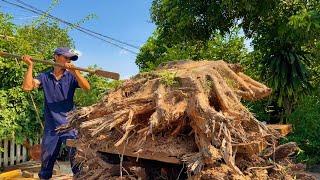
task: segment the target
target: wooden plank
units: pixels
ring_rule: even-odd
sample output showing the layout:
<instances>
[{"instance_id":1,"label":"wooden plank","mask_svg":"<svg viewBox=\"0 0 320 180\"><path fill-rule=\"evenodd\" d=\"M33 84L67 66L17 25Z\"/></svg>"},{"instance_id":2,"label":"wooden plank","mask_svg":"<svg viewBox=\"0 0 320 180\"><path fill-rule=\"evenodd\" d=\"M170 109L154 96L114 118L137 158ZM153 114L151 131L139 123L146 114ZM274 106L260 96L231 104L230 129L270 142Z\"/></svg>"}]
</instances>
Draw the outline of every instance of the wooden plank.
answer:
<instances>
[{"instance_id":1,"label":"wooden plank","mask_svg":"<svg viewBox=\"0 0 320 180\"><path fill-rule=\"evenodd\" d=\"M30 172L26 170L22 170L22 176L25 178L33 178L34 177L34 173L32 172Z\"/></svg>"},{"instance_id":2,"label":"wooden plank","mask_svg":"<svg viewBox=\"0 0 320 180\"><path fill-rule=\"evenodd\" d=\"M17 169L19 169L23 171L35 172L39 172L41 168L41 164L37 165L23 166L9 166L9 167L5 169L5 171L9 171ZM52 171L56 171L55 169Z\"/></svg>"},{"instance_id":3,"label":"wooden plank","mask_svg":"<svg viewBox=\"0 0 320 180\"><path fill-rule=\"evenodd\" d=\"M117 147L114 146L106 147L102 149L100 149L100 151L109 153L121 155L123 152L123 155L139 158L151 160L156 160L162 162L170 163L175 164L181 164L181 160L176 157L171 156L168 154L164 152L153 152L146 149L141 152L137 153L135 149L129 146L121 145ZM125 149L124 154L123 151L124 147Z\"/></svg>"},{"instance_id":4,"label":"wooden plank","mask_svg":"<svg viewBox=\"0 0 320 180\"><path fill-rule=\"evenodd\" d=\"M123 155L133 157L151 160L155 160L168 163L177 164L181 164L181 162L177 157L171 156L163 152L154 152L147 150L137 153L135 149L129 146L120 145L119 147L111 146L106 146L105 148L99 149L99 151L114 154L121 155L123 151L124 147L125 149ZM72 139L68 139L66 142L66 145L70 147L74 147L78 148L80 146L77 142L77 141Z\"/></svg>"},{"instance_id":5,"label":"wooden plank","mask_svg":"<svg viewBox=\"0 0 320 180\"><path fill-rule=\"evenodd\" d=\"M33 173L37 173L39 172L41 168L41 164L40 162L32 161L28 161L28 162L17 164L19 165L10 166L5 168L4 171L5 172L7 172L19 169L20 170L23 172L24 171L32 172ZM57 174L59 173L59 169L56 167L54 167L53 172L53 174Z\"/></svg>"},{"instance_id":6,"label":"wooden plank","mask_svg":"<svg viewBox=\"0 0 320 180\"><path fill-rule=\"evenodd\" d=\"M6 140L8 139L4 140L4 147L3 145L4 151L4 158L3 156L4 163L3 163L5 168L6 167L8 166L8 140Z\"/></svg>"},{"instance_id":7,"label":"wooden plank","mask_svg":"<svg viewBox=\"0 0 320 180\"><path fill-rule=\"evenodd\" d=\"M19 169L23 171L24 170L36 167L41 166L41 164L42 163L33 161L29 161L27 162L21 163L17 165L7 167L3 170L6 172L7 171L11 171L17 169Z\"/></svg>"},{"instance_id":8,"label":"wooden plank","mask_svg":"<svg viewBox=\"0 0 320 180\"><path fill-rule=\"evenodd\" d=\"M21 162L21 144L16 144L16 162L17 164Z\"/></svg>"},{"instance_id":9,"label":"wooden plank","mask_svg":"<svg viewBox=\"0 0 320 180\"><path fill-rule=\"evenodd\" d=\"M290 124L268 124L267 127L278 131L282 137L283 137L287 135L291 132L292 132L292 125Z\"/></svg>"},{"instance_id":10,"label":"wooden plank","mask_svg":"<svg viewBox=\"0 0 320 180\"><path fill-rule=\"evenodd\" d=\"M15 161L15 141L13 138L10 142L10 165L14 165Z\"/></svg>"}]
</instances>

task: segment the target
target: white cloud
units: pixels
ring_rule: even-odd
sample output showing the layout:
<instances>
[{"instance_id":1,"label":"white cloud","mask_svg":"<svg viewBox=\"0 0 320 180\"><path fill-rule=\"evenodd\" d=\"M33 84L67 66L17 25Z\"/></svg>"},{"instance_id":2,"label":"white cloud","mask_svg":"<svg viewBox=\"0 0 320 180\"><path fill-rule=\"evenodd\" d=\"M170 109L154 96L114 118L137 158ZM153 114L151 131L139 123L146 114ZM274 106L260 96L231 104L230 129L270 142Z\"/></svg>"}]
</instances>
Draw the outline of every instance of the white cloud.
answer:
<instances>
[{"instance_id":1,"label":"white cloud","mask_svg":"<svg viewBox=\"0 0 320 180\"><path fill-rule=\"evenodd\" d=\"M127 55L128 53L128 51L122 49L122 50L119 51L119 54L122 55Z\"/></svg>"}]
</instances>

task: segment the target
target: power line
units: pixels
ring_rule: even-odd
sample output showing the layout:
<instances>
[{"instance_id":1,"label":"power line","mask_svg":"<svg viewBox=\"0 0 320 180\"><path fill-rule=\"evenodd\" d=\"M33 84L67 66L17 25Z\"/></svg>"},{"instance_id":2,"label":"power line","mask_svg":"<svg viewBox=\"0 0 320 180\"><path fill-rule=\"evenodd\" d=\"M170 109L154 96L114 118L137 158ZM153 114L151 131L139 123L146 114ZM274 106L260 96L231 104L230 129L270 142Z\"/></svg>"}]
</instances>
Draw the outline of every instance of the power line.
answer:
<instances>
[{"instance_id":1,"label":"power line","mask_svg":"<svg viewBox=\"0 0 320 180\"><path fill-rule=\"evenodd\" d=\"M51 18L73 27L78 30L86 34L101 40L117 47L125 50L134 54L138 54L137 53L129 49L112 42L108 40L102 38L96 35L86 31L85 29L73 24L61 19L51 15L51 14L45 12L40 10L35 9L37 10L27 8L18 4L17 4L10 2L9 2L5 0L1 0L3 1L10 4L18 7L29 11L35 13L39 15L44 15L44 14Z\"/></svg>"},{"instance_id":2,"label":"power line","mask_svg":"<svg viewBox=\"0 0 320 180\"><path fill-rule=\"evenodd\" d=\"M36 17L40 17L38 16L20 16L20 17L16 15L15 17L14 15L14 19L22 20L27 19L35 18Z\"/></svg>"},{"instance_id":3,"label":"power line","mask_svg":"<svg viewBox=\"0 0 320 180\"><path fill-rule=\"evenodd\" d=\"M141 49L138 46L130 44L126 42L118 40L109 36L105 35L102 34L91 30L80 26L79 25L75 25L62 19L56 17L48 13L33 6L24 2L21 0L14 0L18 2L19 2L19 3L24 5L35 10L45 14L53 18L58 19L62 22L66 24L72 25L92 33L109 39L114 41L131 47L137 49Z\"/></svg>"},{"instance_id":4,"label":"power line","mask_svg":"<svg viewBox=\"0 0 320 180\"><path fill-rule=\"evenodd\" d=\"M31 12L39 15L43 15L45 14L52 19L54 19L68 25L73 27L78 30L88 35L96 38L122 49L134 54L138 54L138 53L133 51L129 49L112 42L108 40L102 38L97 35L92 33L93 32L87 32L87 30L79 26L68 22L56 17L52 16L52 15L40 10L39 11L37 10L31 9L21 5L11 2L5 0L1 0L4 2L20 8ZM40 11L42 12L39 12Z\"/></svg>"}]
</instances>

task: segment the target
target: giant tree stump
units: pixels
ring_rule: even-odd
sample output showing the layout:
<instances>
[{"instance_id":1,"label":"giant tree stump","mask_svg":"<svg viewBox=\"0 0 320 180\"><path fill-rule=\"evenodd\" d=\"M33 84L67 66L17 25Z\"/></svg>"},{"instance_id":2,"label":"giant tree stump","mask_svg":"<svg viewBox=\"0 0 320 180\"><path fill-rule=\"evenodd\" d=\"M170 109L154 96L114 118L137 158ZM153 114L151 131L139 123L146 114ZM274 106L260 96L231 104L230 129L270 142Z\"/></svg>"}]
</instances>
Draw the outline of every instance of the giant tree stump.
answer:
<instances>
[{"instance_id":1,"label":"giant tree stump","mask_svg":"<svg viewBox=\"0 0 320 180\"><path fill-rule=\"evenodd\" d=\"M175 61L161 66L155 71L148 73L141 73L126 81L120 86L106 95L100 102L91 106L80 108L69 115L69 124L58 129L61 131L76 128L79 132L79 141L83 144L80 149L78 160L87 165L83 172L84 179L100 173L100 178L108 177L105 164L99 161L96 152L100 149L114 147L129 147L137 153L137 157L145 152L163 152L180 159L187 164L189 175L195 177L206 177L224 167L225 174L222 170L216 175L225 176L232 174L236 177L249 177L257 176L255 168L248 169L252 166L267 165L266 160L258 160L254 163L244 163L240 160L236 161L238 146L254 143L258 140L268 145L275 145L279 134L256 119L241 102L241 100L257 100L266 97L271 93L271 89L243 74L239 65L229 64L223 61ZM247 161L254 161L251 156L242 154L241 158ZM242 165L239 169L237 161ZM263 176L268 176L264 172Z\"/></svg>"}]
</instances>

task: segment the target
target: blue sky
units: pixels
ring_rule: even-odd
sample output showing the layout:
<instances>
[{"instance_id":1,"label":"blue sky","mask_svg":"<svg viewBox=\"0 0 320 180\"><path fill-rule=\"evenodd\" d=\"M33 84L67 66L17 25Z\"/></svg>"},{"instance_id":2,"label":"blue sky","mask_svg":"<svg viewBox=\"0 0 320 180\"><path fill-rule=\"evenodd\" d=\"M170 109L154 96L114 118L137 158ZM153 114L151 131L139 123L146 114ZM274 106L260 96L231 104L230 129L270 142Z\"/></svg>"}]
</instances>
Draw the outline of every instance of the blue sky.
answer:
<instances>
[{"instance_id":1,"label":"blue sky","mask_svg":"<svg viewBox=\"0 0 320 180\"><path fill-rule=\"evenodd\" d=\"M93 12L98 17L88 21L81 25L81 26L119 40L138 46L142 46L153 32L155 27L150 18L150 9L152 0L81 0L60 0L59 4L50 12L52 15L73 23L77 22ZM82 55L79 60L75 63L77 66L86 67L95 64L106 70L120 73L121 78L128 78L134 75L138 72L138 68L135 64L136 55L104 42L89 36L77 30L71 30L69 34L75 42L76 49L80 51ZM32 13L5 3L0 0L0 11L14 15L14 23L19 24L29 23L34 19L36 15ZM23 0L24 2L34 6L42 10L47 10L51 2L50 0ZM7 0L9 1L17 3L15 0ZM137 52L139 50L132 49Z\"/></svg>"}]
</instances>

